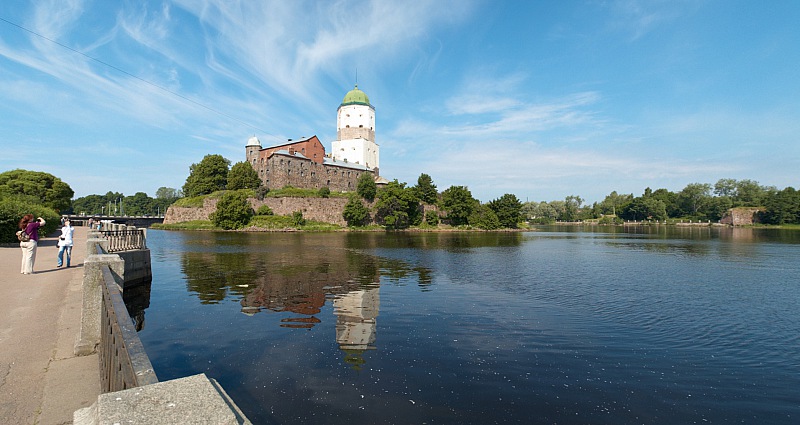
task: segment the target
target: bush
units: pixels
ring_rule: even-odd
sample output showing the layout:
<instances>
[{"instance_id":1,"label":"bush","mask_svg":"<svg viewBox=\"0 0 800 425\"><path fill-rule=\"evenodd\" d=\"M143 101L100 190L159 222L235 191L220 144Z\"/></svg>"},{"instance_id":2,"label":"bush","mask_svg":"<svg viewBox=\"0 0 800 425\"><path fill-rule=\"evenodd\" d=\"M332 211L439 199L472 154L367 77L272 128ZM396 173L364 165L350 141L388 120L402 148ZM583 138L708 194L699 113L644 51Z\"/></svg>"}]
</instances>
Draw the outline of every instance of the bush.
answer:
<instances>
[{"instance_id":1,"label":"bush","mask_svg":"<svg viewBox=\"0 0 800 425\"><path fill-rule=\"evenodd\" d=\"M365 172L358 178L357 185L357 194L364 199L370 202L374 200L377 193L377 186L374 179L374 176L370 173Z\"/></svg>"},{"instance_id":2,"label":"bush","mask_svg":"<svg viewBox=\"0 0 800 425\"><path fill-rule=\"evenodd\" d=\"M270 191L269 187L263 186L259 186L255 191L255 197L259 200L263 200Z\"/></svg>"},{"instance_id":3,"label":"bush","mask_svg":"<svg viewBox=\"0 0 800 425\"><path fill-rule=\"evenodd\" d=\"M344 208L343 213L343 217L349 226L361 226L365 224L369 221L369 210L358 197L352 196Z\"/></svg>"},{"instance_id":4,"label":"bush","mask_svg":"<svg viewBox=\"0 0 800 425\"><path fill-rule=\"evenodd\" d=\"M39 234L43 237L55 231L60 226L59 215L52 209L39 204L11 198L0 200L0 242L9 243L18 242L16 235L18 228L19 221L24 214L33 214L35 219L37 217L42 217L46 222L45 226L39 230Z\"/></svg>"},{"instance_id":5,"label":"bush","mask_svg":"<svg viewBox=\"0 0 800 425\"><path fill-rule=\"evenodd\" d=\"M306 220L305 220L301 211L294 211L292 215L292 220L293 226L298 227L300 227L306 224Z\"/></svg>"},{"instance_id":6,"label":"bush","mask_svg":"<svg viewBox=\"0 0 800 425\"><path fill-rule=\"evenodd\" d=\"M318 195L323 198L329 198L331 192L329 188L327 187L321 187L318 191Z\"/></svg>"},{"instance_id":7,"label":"bush","mask_svg":"<svg viewBox=\"0 0 800 425\"><path fill-rule=\"evenodd\" d=\"M217 204L216 211L210 215L211 221L218 227L228 230L241 228L247 225L254 213L247 199L247 195L242 191L229 191L224 194Z\"/></svg>"},{"instance_id":8,"label":"bush","mask_svg":"<svg viewBox=\"0 0 800 425\"><path fill-rule=\"evenodd\" d=\"M484 204L478 206L470 215L468 220L470 225L484 230L494 230L500 228L501 224L497 216L491 208L488 205Z\"/></svg>"},{"instance_id":9,"label":"bush","mask_svg":"<svg viewBox=\"0 0 800 425\"><path fill-rule=\"evenodd\" d=\"M256 212L256 215L263 216L269 216L274 215L273 211L270 207L266 205L261 205Z\"/></svg>"},{"instance_id":10,"label":"bush","mask_svg":"<svg viewBox=\"0 0 800 425\"><path fill-rule=\"evenodd\" d=\"M438 212L436 211L427 211L425 214L425 222L429 225L433 226L437 226L439 223L439 219Z\"/></svg>"}]
</instances>

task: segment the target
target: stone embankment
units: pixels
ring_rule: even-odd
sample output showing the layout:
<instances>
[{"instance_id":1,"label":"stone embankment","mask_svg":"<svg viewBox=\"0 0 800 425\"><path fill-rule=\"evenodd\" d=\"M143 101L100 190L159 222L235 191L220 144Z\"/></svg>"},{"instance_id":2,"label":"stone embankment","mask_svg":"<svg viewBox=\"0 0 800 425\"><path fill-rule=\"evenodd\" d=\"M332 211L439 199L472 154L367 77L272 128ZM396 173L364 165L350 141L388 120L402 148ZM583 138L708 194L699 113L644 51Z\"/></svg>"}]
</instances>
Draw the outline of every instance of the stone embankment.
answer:
<instances>
[{"instance_id":1,"label":"stone embankment","mask_svg":"<svg viewBox=\"0 0 800 425\"><path fill-rule=\"evenodd\" d=\"M255 211L263 205L267 205L276 215L290 215L297 211L301 211L306 219L346 226L346 223L342 214L348 199L344 198L304 198L285 197L281 198L266 198L262 201L254 198L249 199L251 205ZM215 211L218 199L205 198L202 207L183 207L169 206L164 218L164 225L197 220L208 220L210 215Z\"/></svg>"}]
</instances>

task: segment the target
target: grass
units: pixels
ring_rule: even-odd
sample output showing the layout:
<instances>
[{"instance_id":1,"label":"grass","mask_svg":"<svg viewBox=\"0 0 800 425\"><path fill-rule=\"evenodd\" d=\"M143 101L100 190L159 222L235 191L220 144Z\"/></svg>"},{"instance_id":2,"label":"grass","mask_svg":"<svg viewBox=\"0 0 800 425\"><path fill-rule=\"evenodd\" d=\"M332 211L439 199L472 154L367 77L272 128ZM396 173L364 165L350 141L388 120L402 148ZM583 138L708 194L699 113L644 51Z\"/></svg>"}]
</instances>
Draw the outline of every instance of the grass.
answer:
<instances>
[{"instance_id":1,"label":"grass","mask_svg":"<svg viewBox=\"0 0 800 425\"><path fill-rule=\"evenodd\" d=\"M271 190L265 195L265 198L295 197L298 198L320 198L318 189L304 189L287 186L283 188ZM328 197L335 198L344 198L348 197L349 193L345 192L331 192Z\"/></svg>"},{"instance_id":2,"label":"grass","mask_svg":"<svg viewBox=\"0 0 800 425\"><path fill-rule=\"evenodd\" d=\"M305 231L315 231L319 232L326 231L337 231L341 229L341 226L333 224L310 220L306 220L305 224L297 227L292 216L270 215L259 215L253 217L250 221L247 227L253 227L261 229L274 230L288 230L293 229Z\"/></svg>"},{"instance_id":3,"label":"grass","mask_svg":"<svg viewBox=\"0 0 800 425\"><path fill-rule=\"evenodd\" d=\"M220 230L209 220L193 220L195 221L190 221L171 224L166 224L158 223L151 225L151 228L157 229L168 230Z\"/></svg>"}]
</instances>

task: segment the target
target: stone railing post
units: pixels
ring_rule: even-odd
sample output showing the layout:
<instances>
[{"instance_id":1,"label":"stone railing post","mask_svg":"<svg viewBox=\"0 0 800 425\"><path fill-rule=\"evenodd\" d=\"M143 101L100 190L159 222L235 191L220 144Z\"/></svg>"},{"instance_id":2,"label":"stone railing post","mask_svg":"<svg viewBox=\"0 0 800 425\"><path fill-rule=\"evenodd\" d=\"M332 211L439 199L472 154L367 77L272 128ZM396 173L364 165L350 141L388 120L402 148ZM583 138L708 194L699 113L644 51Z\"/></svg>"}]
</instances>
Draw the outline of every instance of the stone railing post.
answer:
<instances>
[{"instance_id":1,"label":"stone railing post","mask_svg":"<svg viewBox=\"0 0 800 425\"><path fill-rule=\"evenodd\" d=\"M124 284L124 274L125 262L116 254L92 254L87 256L84 262L83 296L81 326L80 335L74 350L75 354L80 356L92 354L96 351L100 341L102 298L102 283L103 278L102 267L108 266L117 284L121 286ZM87 243L88 252L96 252L94 244Z\"/></svg>"}]
</instances>

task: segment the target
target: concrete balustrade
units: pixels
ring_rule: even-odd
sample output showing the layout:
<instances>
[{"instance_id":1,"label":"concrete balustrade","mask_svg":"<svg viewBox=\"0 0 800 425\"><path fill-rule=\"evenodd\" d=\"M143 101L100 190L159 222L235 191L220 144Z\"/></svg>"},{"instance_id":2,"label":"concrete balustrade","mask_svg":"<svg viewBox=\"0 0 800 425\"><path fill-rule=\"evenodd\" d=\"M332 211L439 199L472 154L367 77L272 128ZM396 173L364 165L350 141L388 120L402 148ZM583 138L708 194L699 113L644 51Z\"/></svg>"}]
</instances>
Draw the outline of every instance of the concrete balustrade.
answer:
<instances>
[{"instance_id":1,"label":"concrete balustrade","mask_svg":"<svg viewBox=\"0 0 800 425\"><path fill-rule=\"evenodd\" d=\"M150 369L133 373L149 375L144 381L150 384L100 395L93 405L73 412L73 424L86 425L134 423L149 424L206 423L234 425L251 423L217 382L203 374L158 383L146 354L139 350L145 358L135 362L134 369L145 362ZM87 237L87 257L84 263L83 306L80 336L75 346L76 354L85 355L97 352L103 338L103 308L103 287L121 291L133 281L151 278L149 249L140 249L108 254L109 240L97 231L92 231ZM137 336L129 330L116 333L115 338L124 338L126 333L130 335L132 347L142 346ZM114 315L131 320L124 306L116 306ZM123 348L105 347L104 351L112 350L113 357L119 357L118 349L124 350L127 343L123 341L116 341ZM100 368L103 373L107 355L100 355ZM112 366L112 373L118 366ZM141 385L140 381L131 385Z\"/></svg>"}]
</instances>

